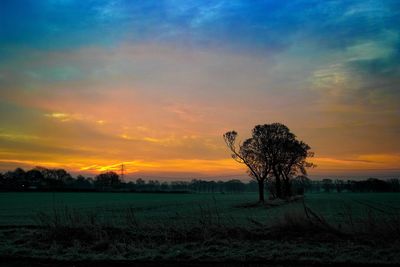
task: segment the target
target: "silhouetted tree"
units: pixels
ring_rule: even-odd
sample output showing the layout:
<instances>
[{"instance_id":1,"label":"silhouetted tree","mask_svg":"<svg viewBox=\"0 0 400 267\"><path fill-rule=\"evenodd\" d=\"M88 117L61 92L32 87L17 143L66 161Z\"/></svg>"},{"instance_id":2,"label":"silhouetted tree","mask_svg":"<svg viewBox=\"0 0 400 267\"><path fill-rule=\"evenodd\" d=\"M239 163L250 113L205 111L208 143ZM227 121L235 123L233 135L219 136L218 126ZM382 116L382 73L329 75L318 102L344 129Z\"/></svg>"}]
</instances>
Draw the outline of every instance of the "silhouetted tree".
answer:
<instances>
[{"instance_id":1,"label":"silhouetted tree","mask_svg":"<svg viewBox=\"0 0 400 267\"><path fill-rule=\"evenodd\" d=\"M162 182L160 186L160 190L163 191L169 191L170 189L169 183L167 182Z\"/></svg>"},{"instance_id":2,"label":"silhouetted tree","mask_svg":"<svg viewBox=\"0 0 400 267\"><path fill-rule=\"evenodd\" d=\"M143 179L139 178L136 180L136 184L140 186L141 186L145 185L145 181Z\"/></svg>"},{"instance_id":3,"label":"silhouetted tree","mask_svg":"<svg viewBox=\"0 0 400 267\"><path fill-rule=\"evenodd\" d=\"M226 144L232 153L231 155L233 159L239 163L246 165L248 169L248 173L252 178L256 180L258 184L259 200L260 202L264 202L264 184L272 168L271 162L267 153L263 149L263 145L262 145L265 141L261 136L257 136L253 129L253 137L246 140L242 144L236 145L237 132L235 131L226 132L223 136Z\"/></svg>"},{"instance_id":4,"label":"silhouetted tree","mask_svg":"<svg viewBox=\"0 0 400 267\"><path fill-rule=\"evenodd\" d=\"M294 175L301 174L305 175L307 166L311 168L312 164L306 162L306 158L314 155L309 151L310 147L302 141L297 140L295 135L284 125L279 123L271 123L273 124L256 125L252 131L252 137L245 140L243 143L236 145L237 132L233 131L229 131L223 135L226 144L232 153L232 158L238 162L247 166L249 175L257 181L259 190L259 201L264 203L264 186L265 182L269 177L269 187L271 194L279 198L285 197L291 195L290 184L290 180Z\"/></svg>"},{"instance_id":5,"label":"silhouetted tree","mask_svg":"<svg viewBox=\"0 0 400 267\"><path fill-rule=\"evenodd\" d=\"M171 190L174 191L187 191L189 188L189 184L188 182L180 181L172 181L170 184Z\"/></svg>"},{"instance_id":6,"label":"silhouetted tree","mask_svg":"<svg viewBox=\"0 0 400 267\"><path fill-rule=\"evenodd\" d=\"M322 187L325 192L331 192L334 187L334 185L332 179L323 179L322 182Z\"/></svg>"},{"instance_id":7,"label":"silhouetted tree","mask_svg":"<svg viewBox=\"0 0 400 267\"><path fill-rule=\"evenodd\" d=\"M291 196L292 192L291 187L291 180L298 175L305 176L307 175L307 168L314 166L312 163L306 162L307 157L312 157L314 152L309 152L310 148L307 144L301 141L297 140L295 135L291 133L287 127L283 125L275 125L272 128L272 138L274 138L273 146L275 146L275 149L271 149L272 153L273 169L272 173L276 181L276 186L278 186L279 176L282 180L282 189L276 188L277 194L280 194L285 197ZM274 132L277 133L275 137L273 136Z\"/></svg>"},{"instance_id":8,"label":"silhouetted tree","mask_svg":"<svg viewBox=\"0 0 400 267\"><path fill-rule=\"evenodd\" d=\"M340 193L344 190L345 186L345 184L343 180L336 179L334 182L335 187L337 192Z\"/></svg>"},{"instance_id":9,"label":"silhouetted tree","mask_svg":"<svg viewBox=\"0 0 400 267\"><path fill-rule=\"evenodd\" d=\"M95 182L97 186L103 190L109 188L114 188L118 186L121 182L118 174L112 171L110 171L97 175L95 178Z\"/></svg>"},{"instance_id":10,"label":"silhouetted tree","mask_svg":"<svg viewBox=\"0 0 400 267\"><path fill-rule=\"evenodd\" d=\"M3 173L0 172L0 190L4 190L7 189L6 186L6 181L4 177Z\"/></svg>"},{"instance_id":11,"label":"silhouetted tree","mask_svg":"<svg viewBox=\"0 0 400 267\"><path fill-rule=\"evenodd\" d=\"M232 179L234 180L230 180L226 182L225 181L225 185L227 189L227 191L235 193L244 192L245 190L245 184L239 180L237 179Z\"/></svg>"},{"instance_id":12,"label":"silhouetted tree","mask_svg":"<svg viewBox=\"0 0 400 267\"><path fill-rule=\"evenodd\" d=\"M73 181L73 186L74 188L82 190L83 189L87 190L92 188L93 186L90 180L81 175L78 175L74 182Z\"/></svg>"},{"instance_id":13,"label":"silhouetted tree","mask_svg":"<svg viewBox=\"0 0 400 267\"><path fill-rule=\"evenodd\" d=\"M147 190L150 191L158 191L160 186L160 182L157 180L149 180L147 184Z\"/></svg>"},{"instance_id":14,"label":"silhouetted tree","mask_svg":"<svg viewBox=\"0 0 400 267\"><path fill-rule=\"evenodd\" d=\"M296 177L292 180L293 185L292 190L293 190L295 194L303 195L306 191L310 190L312 185L311 182L311 181L308 177L301 175Z\"/></svg>"},{"instance_id":15,"label":"silhouetted tree","mask_svg":"<svg viewBox=\"0 0 400 267\"><path fill-rule=\"evenodd\" d=\"M37 188L43 188L47 186L47 184L42 173L38 170L36 169L32 169L28 171L27 171L25 175L27 181L29 181L30 185Z\"/></svg>"},{"instance_id":16,"label":"silhouetted tree","mask_svg":"<svg viewBox=\"0 0 400 267\"><path fill-rule=\"evenodd\" d=\"M17 168L13 171L7 171L4 175L4 180L5 188L9 189L20 190L24 190L29 187L29 185L25 177L25 172L22 168Z\"/></svg>"},{"instance_id":17,"label":"silhouetted tree","mask_svg":"<svg viewBox=\"0 0 400 267\"><path fill-rule=\"evenodd\" d=\"M44 179L50 179L59 181L63 183L65 183L69 178L73 178L71 176L66 170L62 169L50 169L43 167L38 166L33 169L40 171L44 177Z\"/></svg>"},{"instance_id":18,"label":"silhouetted tree","mask_svg":"<svg viewBox=\"0 0 400 267\"><path fill-rule=\"evenodd\" d=\"M246 191L249 192L257 192L258 188L258 185L256 181L252 180L249 181L249 182L245 184L246 188Z\"/></svg>"},{"instance_id":19,"label":"silhouetted tree","mask_svg":"<svg viewBox=\"0 0 400 267\"><path fill-rule=\"evenodd\" d=\"M392 192L399 192L400 190L400 183L399 179L391 179L387 182L389 182L391 189Z\"/></svg>"}]
</instances>

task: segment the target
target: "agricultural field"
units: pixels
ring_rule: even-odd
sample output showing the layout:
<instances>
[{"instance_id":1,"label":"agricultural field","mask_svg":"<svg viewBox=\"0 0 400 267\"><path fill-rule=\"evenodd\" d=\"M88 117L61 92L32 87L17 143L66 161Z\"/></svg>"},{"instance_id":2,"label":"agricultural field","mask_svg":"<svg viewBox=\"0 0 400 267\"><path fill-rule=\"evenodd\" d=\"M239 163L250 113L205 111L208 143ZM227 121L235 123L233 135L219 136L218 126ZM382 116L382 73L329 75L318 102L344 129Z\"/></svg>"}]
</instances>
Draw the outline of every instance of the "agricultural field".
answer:
<instances>
[{"instance_id":1,"label":"agricultural field","mask_svg":"<svg viewBox=\"0 0 400 267\"><path fill-rule=\"evenodd\" d=\"M264 223L270 222L280 217L286 213L301 212L303 208L302 200L284 205L272 205L266 208L260 207L242 208L243 204L256 202L257 195L252 193L232 194L176 194L124 193L51 193L33 192L31 193L0 193L0 226L25 225L33 225L37 223L36 217L40 212L50 213L67 209L83 213L94 213L111 222L122 223L123 213L128 209L132 209L139 220L150 221L160 221L173 223L178 219L190 220L198 218L203 212L208 212L230 222L245 223L252 218ZM331 222L340 221L344 212L351 212L354 217L361 217L370 212L386 214L400 212L400 194L392 193L310 193L305 196L304 201L306 205Z\"/></svg>"},{"instance_id":2,"label":"agricultural field","mask_svg":"<svg viewBox=\"0 0 400 267\"><path fill-rule=\"evenodd\" d=\"M288 209L297 208L298 205L287 205L266 211L258 208L243 209L237 206L246 203L251 203L257 199L257 195L252 193L242 194L182 194L118 193L4 193L0 195L0 225L32 225L36 224L36 217L40 212L51 213L54 211L61 211L68 209L75 212L83 213L95 213L105 220L114 223L123 225L124 212L128 209L132 209L139 220L149 222L153 222L176 223L176 220L192 221L197 219L205 212L217 215L222 219L229 220L232 222L243 223L249 218L256 218L263 221L270 219Z\"/></svg>"},{"instance_id":3,"label":"agricultural field","mask_svg":"<svg viewBox=\"0 0 400 267\"><path fill-rule=\"evenodd\" d=\"M392 193L312 193L287 201L267 201L265 205L255 205L258 195L252 193L234 194L195 194L101 193L0 193L0 258L11 258L78 261L85 265L98 260L126 261L204 261L265 262L273 264L308 263L340 264L355 263L391 264L400 262L399 226L400 194Z\"/></svg>"}]
</instances>

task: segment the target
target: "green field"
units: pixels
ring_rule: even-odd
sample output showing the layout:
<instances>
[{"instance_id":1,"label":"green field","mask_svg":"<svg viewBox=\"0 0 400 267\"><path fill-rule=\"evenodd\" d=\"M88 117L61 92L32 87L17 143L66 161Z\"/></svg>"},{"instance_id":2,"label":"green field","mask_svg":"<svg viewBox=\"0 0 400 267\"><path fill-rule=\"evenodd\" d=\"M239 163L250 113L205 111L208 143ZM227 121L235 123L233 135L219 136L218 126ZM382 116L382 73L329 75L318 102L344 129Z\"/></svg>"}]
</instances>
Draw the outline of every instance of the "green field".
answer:
<instances>
[{"instance_id":1,"label":"green field","mask_svg":"<svg viewBox=\"0 0 400 267\"><path fill-rule=\"evenodd\" d=\"M264 205L256 205L257 194L158 194L134 193L0 193L0 259L25 260L24 267L26 262L55 260L60 263L67 261L79 262L83 266L90 266L102 261L157 262L169 261L215 262L228 261L279 264L343 264L390 264L395 265L400 263L400 193L313 193L289 202L283 201L269 201Z\"/></svg>"},{"instance_id":2,"label":"green field","mask_svg":"<svg viewBox=\"0 0 400 267\"><path fill-rule=\"evenodd\" d=\"M56 210L62 210L66 208L83 213L89 212L96 213L105 219L117 224L123 224L123 213L129 208L133 209L138 219L144 222L151 221L169 223L174 223L178 220L191 221L206 213L217 215L223 220L240 224L248 222L251 218L264 223L272 222L286 213L303 211L303 204L299 202L268 208L261 207L249 208L237 207L242 204L255 202L257 195L252 193L234 194L165 194L121 193L0 193L0 225L4 226L19 225L36 225L36 215L40 212L50 213ZM400 211L400 194L392 193L312 193L305 196L305 204L331 222L339 222L342 218L344 212L351 212L353 217L361 217L370 212L378 214L392 214Z\"/></svg>"}]
</instances>

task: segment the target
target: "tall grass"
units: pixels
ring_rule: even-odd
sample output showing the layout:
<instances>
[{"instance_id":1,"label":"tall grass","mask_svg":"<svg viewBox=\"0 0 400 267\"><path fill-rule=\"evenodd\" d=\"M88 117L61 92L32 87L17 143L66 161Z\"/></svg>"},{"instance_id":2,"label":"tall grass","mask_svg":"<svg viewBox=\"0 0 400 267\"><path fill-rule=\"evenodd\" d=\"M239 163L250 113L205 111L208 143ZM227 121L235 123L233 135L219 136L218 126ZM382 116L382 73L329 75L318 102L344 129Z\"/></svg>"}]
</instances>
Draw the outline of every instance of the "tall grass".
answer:
<instances>
[{"instance_id":1,"label":"tall grass","mask_svg":"<svg viewBox=\"0 0 400 267\"><path fill-rule=\"evenodd\" d=\"M245 241L254 240L310 239L318 241L344 239L366 241L378 241L398 240L400 236L400 214L378 214L375 210L367 209L364 216L355 218L350 206L344 207L341 213L342 217L341 224L335 225L329 222L322 216L307 206L303 200L303 208L298 210L292 210L285 213L271 222L260 221L253 218L248 218L248 224L237 224L234 218L227 218L220 211L216 202L210 204L197 206L199 211L194 218L188 219L177 213L173 217L162 220L139 220L134 207L129 207L119 213L120 218L116 220L113 216L106 216L105 212L100 210L87 212L80 211L68 208L56 209L47 213L42 212L37 214L36 218L37 224L41 227L40 240L44 242L57 242L65 245L72 244L75 240L101 249L102 245L106 248L109 244L117 241L127 244L135 244L152 243L159 244L197 242L203 243L212 241L225 240Z\"/></svg>"}]
</instances>

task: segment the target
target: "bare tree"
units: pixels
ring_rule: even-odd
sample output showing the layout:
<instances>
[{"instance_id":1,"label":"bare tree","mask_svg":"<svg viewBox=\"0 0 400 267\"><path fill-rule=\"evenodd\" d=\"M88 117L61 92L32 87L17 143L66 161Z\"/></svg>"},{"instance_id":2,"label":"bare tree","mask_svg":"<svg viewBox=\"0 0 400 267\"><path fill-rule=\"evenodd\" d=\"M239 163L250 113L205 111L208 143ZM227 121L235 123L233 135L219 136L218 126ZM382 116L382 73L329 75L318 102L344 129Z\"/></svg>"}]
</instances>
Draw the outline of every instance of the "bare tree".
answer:
<instances>
[{"instance_id":1,"label":"bare tree","mask_svg":"<svg viewBox=\"0 0 400 267\"><path fill-rule=\"evenodd\" d=\"M232 153L231 155L234 160L242 164L245 164L248 168L248 172L251 177L256 180L258 184L259 198L259 202L264 202L264 187L265 181L269 174L272 169L268 155L264 153L260 145L261 141L256 138L250 138L241 144L236 147L236 142L237 132L233 131L229 131L223 135L225 142Z\"/></svg>"}]
</instances>

